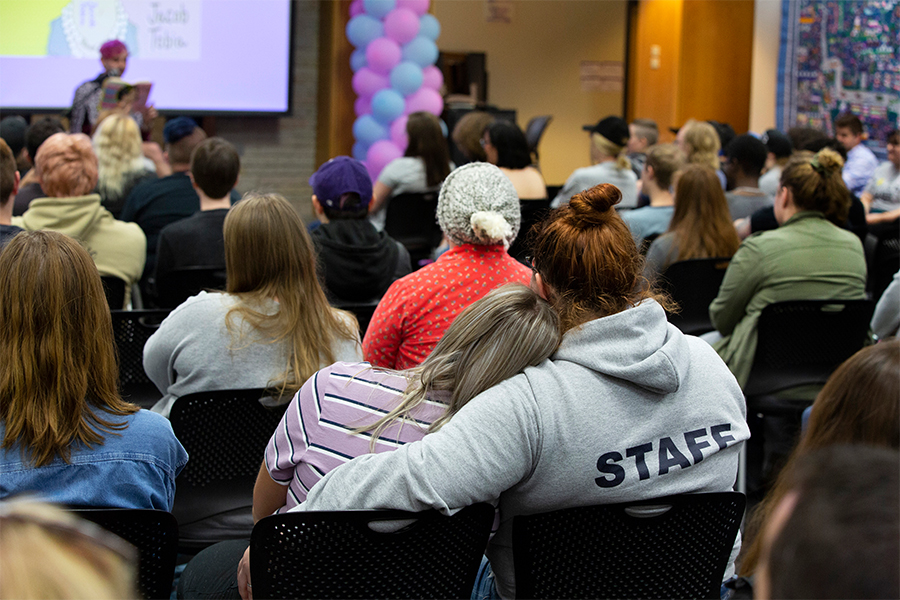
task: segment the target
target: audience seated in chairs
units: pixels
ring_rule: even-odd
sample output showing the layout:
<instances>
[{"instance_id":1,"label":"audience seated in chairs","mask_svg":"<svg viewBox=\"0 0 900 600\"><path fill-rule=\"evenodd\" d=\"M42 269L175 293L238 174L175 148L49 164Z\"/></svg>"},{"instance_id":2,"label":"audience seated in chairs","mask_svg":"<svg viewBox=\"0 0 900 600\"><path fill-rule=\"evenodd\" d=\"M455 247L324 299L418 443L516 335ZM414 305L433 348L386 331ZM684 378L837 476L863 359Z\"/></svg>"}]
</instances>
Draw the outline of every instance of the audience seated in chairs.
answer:
<instances>
[{"instance_id":1,"label":"audience seated in chairs","mask_svg":"<svg viewBox=\"0 0 900 600\"><path fill-rule=\"evenodd\" d=\"M6 325L0 329L0 413L3 437L0 486L0 499L19 492L39 493L48 500L64 504L100 507L171 509L175 491L175 478L189 458L165 419L121 400L110 314L98 273L85 249L76 240L55 232L38 231L19 234L0 254L0 321Z\"/></svg>"},{"instance_id":2,"label":"audience seated in chairs","mask_svg":"<svg viewBox=\"0 0 900 600\"><path fill-rule=\"evenodd\" d=\"M4 247L14 236L23 230L19 227L11 225L11 221L13 205L13 200L19 188L20 176L16 166L16 161L11 149L5 140L0 139L0 250Z\"/></svg>"},{"instance_id":3,"label":"audience seated in chairs","mask_svg":"<svg viewBox=\"0 0 900 600\"><path fill-rule=\"evenodd\" d=\"M766 162L768 153L764 143L751 134L744 134L733 139L724 149L725 159L721 166L726 176L727 186L726 198L728 202L731 218L735 220L748 217L758 210L772 205L774 198L759 188L759 179Z\"/></svg>"},{"instance_id":4,"label":"audience seated in chairs","mask_svg":"<svg viewBox=\"0 0 900 600\"><path fill-rule=\"evenodd\" d=\"M836 445L800 455L784 483L785 492L766 522L754 585L754 597L763 600L772 598L896 598L900 587L900 511L900 456L896 449L879 448L868 445ZM896 424L898 414L893 415Z\"/></svg>"},{"instance_id":5,"label":"audience seated in chairs","mask_svg":"<svg viewBox=\"0 0 900 600\"><path fill-rule=\"evenodd\" d=\"M428 356L453 320L464 308L493 289L509 282L528 283L531 271L507 254L505 244L515 238L520 222L519 201L512 183L497 167L486 163L470 163L453 171L442 186L437 205L438 220L444 233L451 241L452 247L435 262L393 283L376 308L363 342L363 351L367 360L375 366L397 369L407 369L420 363Z\"/></svg>"},{"instance_id":6,"label":"audience seated in chairs","mask_svg":"<svg viewBox=\"0 0 900 600\"><path fill-rule=\"evenodd\" d=\"M239 178L240 159L234 146L222 138L215 137L204 140L192 151L189 179L200 201L200 210L189 217L166 225L159 233L155 278L157 305L172 309L200 289L171 289L177 283L168 277L174 272L186 268L205 267L212 271L225 271L224 222L231 204L231 193Z\"/></svg>"},{"instance_id":7,"label":"audience seated in chairs","mask_svg":"<svg viewBox=\"0 0 900 600\"><path fill-rule=\"evenodd\" d=\"M900 131L894 130L887 135L887 150L888 160L879 165L860 196L860 198L866 209L868 222L873 225L895 221L900 217ZM894 228L896 232L896 222Z\"/></svg>"},{"instance_id":8,"label":"audience seated in chairs","mask_svg":"<svg viewBox=\"0 0 900 600\"><path fill-rule=\"evenodd\" d=\"M650 198L650 205L622 213L623 219L629 227L636 245L640 248L647 237L660 235L668 229L674 212L675 199L672 190L677 172L683 168L685 161L684 153L673 144L662 144L651 147L647 152L643 170L641 176L642 192Z\"/></svg>"},{"instance_id":9,"label":"audience seated in chairs","mask_svg":"<svg viewBox=\"0 0 900 600\"><path fill-rule=\"evenodd\" d=\"M28 600L49 598L62 599L94 598L100 600L112 600L137 597L136 572L137 554L129 544L93 524L55 506L35 501L21 499L0 502L0 570L4 574L0 583L0 597Z\"/></svg>"},{"instance_id":10,"label":"audience seated in chairs","mask_svg":"<svg viewBox=\"0 0 900 600\"><path fill-rule=\"evenodd\" d=\"M648 499L676 493L730 491L734 485L740 450L748 436L742 391L722 361L704 342L671 329L654 293L640 287L640 261L629 231L613 207L622 196L614 186L602 185L573 197L566 207L552 213L535 240L534 286L560 315L563 334L561 346L551 358L477 396L459 411L445 428L391 452L362 456L330 472L295 510L337 510L354 508L453 509L479 502L499 502L502 522L487 551L493 577L482 580L506 597L515 597L511 535L512 519L517 515L592 504Z\"/></svg>"},{"instance_id":11,"label":"audience seated in chairs","mask_svg":"<svg viewBox=\"0 0 900 600\"><path fill-rule=\"evenodd\" d=\"M13 223L28 231L43 230L57 231L75 238L87 249L101 275L111 275L124 280L128 288L139 279L146 257L146 239L138 226L117 221L101 204L100 196L93 192L98 182L98 163L87 135L58 133L47 139L41 146L36 158L35 168L39 182L48 197L33 200L23 216L13 218Z\"/></svg>"},{"instance_id":12,"label":"audience seated in chairs","mask_svg":"<svg viewBox=\"0 0 900 600\"><path fill-rule=\"evenodd\" d=\"M675 208L667 231L654 240L646 254L644 276L652 280L674 262L705 258L730 258L737 250L740 242L731 222L725 197L714 171L705 165L689 165L680 173L675 196Z\"/></svg>"},{"instance_id":13,"label":"audience seated in chairs","mask_svg":"<svg viewBox=\"0 0 900 600\"><path fill-rule=\"evenodd\" d=\"M629 125L629 130L630 136L626 146L627 156L638 179L640 179L642 170L646 160L646 154L647 150L657 144L659 133L658 126L656 122L650 119L635 119Z\"/></svg>"},{"instance_id":14,"label":"audience seated in chairs","mask_svg":"<svg viewBox=\"0 0 900 600\"><path fill-rule=\"evenodd\" d=\"M167 225L190 216L200 210L199 198L189 178L190 160L194 148L208 136L191 118L178 117L166 123L163 133L165 144L164 160L170 165L172 174L158 179L143 182L133 189L126 200L120 219L138 224L147 237L147 260L142 279L145 296L150 297L148 283L155 271L157 246L160 231ZM239 195L232 189L231 196L232 203L237 202Z\"/></svg>"},{"instance_id":15,"label":"audience seated in chairs","mask_svg":"<svg viewBox=\"0 0 900 600\"><path fill-rule=\"evenodd\" d=\"M570 175L562 188L552 201L551 206L557 208L567 203L573 195L587 190L599 184L608 183L616 186L622 194L622 201L619 208L636 208L638 199L637 179L626 156L626 148L630 135L627 122L618 117L610 116L600 120L595 126L586 125L582 128L590 133L590 152L591 166L577 169Z\"/></svg>"},{"instance_id":16,"label":"audience seated in chairs","mask_svg":"<svg viewBox=\"0 0 900 600\"><path fill-rule=\"evenodd\" d=\"M339 156L322 165L309 181L313 189L312 206L322 225L311 231L311 238L316 248L326 295L333 304L360 303L379 299L393 282L411 272L410 255L406 248L383 231L378 231L367 218L369 202L372 198L372 183L366 167L360 162L347 156Z\"/></svg>"},{"instance_id":17,"label":"audience seated in chairs","mask_svg":"<svg viewBox=\"0 0 900 600\"><path fill-rule=\"evenodd\" d=\"M227 293L201 293L185 301L168 316L144 347L144 368L164 397L152 409L166 416L179 396L196 392L230 389L269 388L286 402L315 370L337 361L357 361L361 359L358 330L353 315L331 308L316 277L316 260L312 243L299 216L283 197L273 194L259 196L249 195L231 209L225 220L224 233L227 285Z\"/></svg>"},{"instance_id":18,"label":"audience seated in chairs","mask_svg":"<svg viewBox=\"0 0 900 600\"><path fill-rule=\"evenodd\" d=\"M428 112L415 112L409 115L406 125L408 143L404 156L388 163L378 176L378 180L374 184L374 197L368 208L370 219L378 230L383 230L385 225L386 209L391 197L401 194L436 191L447 176L454 167L449 158L449 151L438 118Z\"/></svg>"},{"instance_id":19,"label":"audience seated in chairs","mask_svg":"<svg viewBox=\"0 0 900 600\"><path fill-rule=\"evenodd\" d=\"M473 397L530 366L538 365L556 349L560 338L558 316L549 304L528 288L516 284L496 289L461 312L428 358L420 365L406 371L392 372L371 368L367 363L337 364L319 371L307 382L292 401L281 423L270 440L254 491L254 520L295 508L324 474L354 457L373 452L386 452L438 430ZM237 562L249 542L225 542L202 553L187 567L182 583L184 598L213 591L207 588L222 585L237 598ZM246 558L240 571L249 578ZM372 408L383 418L373 417ZM210 572L218 573L211 580Z\"/></svg>"},{"instance_id":20,"label":"audience seated in chairs","mask_svg":"<svg viewBox=\"0 0 900 600\"><path fill-rule=\"evenodd\" d=\"M503 120L497 120L485 129L481 142L487 156L487 161L499 167L502 172L510 179L521 201L542 200L547 198L546 185L540 171L533 167L525 136L521 130L515 123Z\"/></svg>"},{"instance_id":21,"label":"audience seated in chairs","mask_svg":"<svg viewBox=\"0 0 900 600\"><path fill-rule=\"evenodd\" d=\"M813 405L808 426L799 443L769 492L751 515L747 531L748 542L742 550L741 563L741 575L747 577L757 572L765 544L762 527L772 518L777 507L791 490L793 473L798 462L812 452L836 444L863 444L900 450L900 341L893 340L864 348L840 366L832 375L817 397ZM865 471L870 466L866 463L857 463L856 471ZM842 472L841 480L850 474Z\"/></svg>"},{"instance_id":22,"label":"audience seated in chairs","mask_svg":"<svg viewBox=\"0 0 900 600\"><path fill-rule=\"evenodd\" d=\"M707 122L699 122L694 119L689 119L678 131L676 138L676 143L686 155L688 164L708 166L716 173L722 189L726 190L726 177L721 168L719 154L722 147L719 135L715 127Z\"/></svg>"},{"instance_id":23,"label":"audience seated in chairs","mask_svg":"<svg viewBox=\"0 0 900 600\"><path fill-rule=\"evenodd\" d=\"M718 295L710 307L711 320L721 335L706 334L743 387L749 376L756 348L756 323L763 308L770 303L791 300L852 300L865 298L866 269L862 246L856 236L836 225L846 221L851 197L840 176L842 161L834 151L826 148L810 158L803 156L792 159L782 172L781 187L775 201L775 213L781 227L745 240L730 263Z\"/></svg>"}]
</instances>

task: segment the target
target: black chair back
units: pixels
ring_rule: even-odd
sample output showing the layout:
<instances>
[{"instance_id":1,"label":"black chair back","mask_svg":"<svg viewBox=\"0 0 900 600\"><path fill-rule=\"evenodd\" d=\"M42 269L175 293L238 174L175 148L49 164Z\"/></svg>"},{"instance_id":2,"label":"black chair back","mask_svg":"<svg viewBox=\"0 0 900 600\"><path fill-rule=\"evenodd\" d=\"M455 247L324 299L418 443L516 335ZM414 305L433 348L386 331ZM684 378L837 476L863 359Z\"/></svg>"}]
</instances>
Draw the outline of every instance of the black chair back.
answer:
<instances>
[{"instance_id":1,"label":"black chair back","mask_svg":"<svg viewBox=\"0 0 900 600\"><path fill-rule=\"evenodd\" d=\"M265 447L285 412L286 406L271 408L263 406L259 401L267 392L262 389L201 392L180 397L173 403L170 419L173 431L191 458L176 480L176 492L173 511L179 523L181 548L197 550L222 540L248 538L252 529L252 499L254 483L264 457Z\"/></svg>"},{"instance_id":2,"label":"black chair back","mask_svg":"<svg viewBox=\"0 0 900 600\"><path fill-rule=\"evenodd\" d=\"M161 510L139 509L111 509L79 508L72 511L79 516L93 522L124 540L136 548L138 552L138 590L142 598L149 599L170 598L177 555L178 527L175 517L170 513Z\"/></svg>"},{"instance_id":3,"label":"black chair back","mask_svg":"<svg viewBox=\"0 0 900 600\"><path fill-rule=\"evenodd\" d=\"M547 127L554 118L550 115L544 115L531 118L525 128L525 135L529 153L534 155L537 160L539 158L538 147L541 139Z\"/></svg>"},{"instance_id":4,"label":"black chair back","mask_svg":"<svg viewBox=\"0 0 900 600\"><path fill-rule=\"evenodd\" d=\"M357 303L337 303L331 304L336 308L348 311L354 314L357 318L361 339L365 334L368 326L375 310L381 298L367 302Z\"/></svg>"},{"instance_id":5,"label":"black chair back","mask_svg":"<svg viewBox=\"0 0 900 600\"><path fill-rule=\"evenodd\" d=\"M469 598L488 539L494 515L493 506L477 503L447 518L434 511L418 513L391 510L383 511L299 512L267 517L257 522L251 538L251 571L255 598ZM396 531L380 532L369 527L371 522L400 521L415 519L413 523Z\"/></svg>"},{"instance_id":6,"label":"black chair back","mask_svg":"<svg viewBox=\"0 0 900 600\"><path fill-rule=\"evenodd\" d=\"M764 308L757 323L757 346L752 370L744 390L749 402L751 397L769 394L804 385L823 384L838 366L867 343L869 326L875 304L869 300L808 300L773 303Z\"/></svg>"},{"instance_id":7,"label":"black chair back","mask_svg":"<svg viewBox=\"0 0 900 600\"><path fill-rule=\"evenodd\" d=\"M521 220L519 231L508 252L514 258L524 263L526 255L530 254L528 247L528 237L532 227L543 220L550 211L550 204L551 200L548 198L537 200L520 200Z\"/></svg>"},{"instance_id":8,"label":"black chair back","mask_svg":"<svg viewBox=\"0 0 900 600\"><path fill-rule=\"evenodd\" d=\"M580 507L513 518L513 544L517 598L719 598L721 584L744 512L745 497L735 492L685 494L638 502Z\"/></svg>"},{"instance_id":9,"label":"black chair back","mask_svg":"<svg viewBox=\"0 0 900 600\"><path fill-rule=\"evenodd\" d=\"M169 310L147 309L130 311L118 310L111 311L113 329L119 362L119 376L120 390L125 400L135 403L147 409L163 395L148 378L143 367L143 350L147 340L158 328L160 324L169 313Z\"/></svg>"},{"instance_id":10,"label":"black chair back","mask_svg":"<svg viewBox=\"0 0 900 600\"><path fill-rule=\"evenodd\" d=\"M108 305L111 310L121 310L124 308L126 292L126 282L118 277L112 276L101 276L101 280Z\"/></svg>"},{"instance_id":11,"label":"black chair back","mask_svg":"<svg viewBox=\"0 0 900 600\"><path fill-rule=\"evenodd\" d=\"M667 313L668 320L686 334L697 335L715 330L709 316L709 306L716 297L731 259L726 257L719 258L693 259L674 263L668 266L658 279L658 284L677 304L680 311Z\"/></svg>"},{"instance_id":12,"label":"black chair back","mask_svg":"<svg viewBox=\"0 0 900 600\"><path fill-rule=\"evenodd\" d=\"M869 258L867 284L867 289L870 293L872 298L877 301L891 282L895 273L900 269L900 224L896 221L892 221L892 227L884 228L879 228L874 236L875 240L873 250Z\"/></svg>"},{"instance_id":13,"label":"black chair back","mask_svg":"<svg viewBox=\"0 0 900 600\"><path fill-rule=\"evenodd\" d=\"M417 269L421 260L430 258L433 251L440 243L443 235L437 222L436 215L438 192L400 194L390 198L386 210L385 230L388 235L405 246L409 252L413 269Z\"/></svg>"},{"instance_id":14,"label":"black chair back","mask_svg":"<svg viewBox=\"0 0 900 600\"><path fill-rule=\"evenodd\" d=\"M226 270L222 267L208 267L196 266L176 269L163 274L155 283L156 291L156 305L165 308L175 308L187 299L205 290L226 290Z\"/></svg>"}]
</instances>

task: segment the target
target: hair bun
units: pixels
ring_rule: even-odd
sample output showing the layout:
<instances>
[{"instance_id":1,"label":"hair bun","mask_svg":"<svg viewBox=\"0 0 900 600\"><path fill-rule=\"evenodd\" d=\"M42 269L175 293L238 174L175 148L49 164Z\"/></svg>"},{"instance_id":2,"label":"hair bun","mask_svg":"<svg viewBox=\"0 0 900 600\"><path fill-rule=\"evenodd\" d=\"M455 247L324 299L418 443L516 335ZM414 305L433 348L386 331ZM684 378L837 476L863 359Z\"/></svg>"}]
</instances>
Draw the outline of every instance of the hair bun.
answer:
<instances>
[{"instance_id":1,"label":"hair bun","mask_svg":"<svg viewBox=\"0 0 900 600\"><path fill-rule=\"evenodd\" d=\"M820 166L824 169L826 175L830 175L842 170L844 162L840 155L835 151L829 148L824 148L815 155L813 160L817 161Z\"/></svg>"},{"instance_id":2,"label":"hair bun","mask_svg":"<svg viewBox=\"0 0 900 600\"><path fill-rule=\"evenodd\" d=\"M613 207L621 201L622 193L616 186L607 183L598 185L573 196L568 204L577 225L595 226L606 223L614 211Z\"/></svg>"}]
</instances>

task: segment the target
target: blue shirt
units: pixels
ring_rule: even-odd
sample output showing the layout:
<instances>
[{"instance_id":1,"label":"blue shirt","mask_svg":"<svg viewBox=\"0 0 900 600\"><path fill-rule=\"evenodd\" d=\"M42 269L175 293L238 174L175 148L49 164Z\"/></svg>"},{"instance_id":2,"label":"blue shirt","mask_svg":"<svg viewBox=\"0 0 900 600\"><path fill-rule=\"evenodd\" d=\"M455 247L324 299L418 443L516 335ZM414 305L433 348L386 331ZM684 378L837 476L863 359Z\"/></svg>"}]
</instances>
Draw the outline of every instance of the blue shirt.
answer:
<instances>
[{"instance_id":1,"label":"blue shirt","mask_svg":"<svg viewBox=\"0 0 900 600\"><path fill-rule=\"evenodd\" d=\"M635 242L639 246L645 237L663 233L668 229L671 219L674 213L674 206L648 206L628 211L624 211L620 213L623 219L630 229Z\"/></svg>"},{"instance_id":2,"label":"blue shirt","mask_svg":"<svg viewBox=\"0 0 900 600\"><path fill-rule=\"evenodd\" d=\"M879 162L873 152L867 147L863 143L859 143L847 152L847 159L842 170L842 177L848 189L856 196L860 196L878 166Z\"/></svg>"},{"instance_id":3,"label":"blue shirt","mask_svg":"<svg viewBox=\"0 0 900 600\"><path fill-rule=\"evenodd\" d=\"M128 427L115 434L106 434L102 445L89 448L78 442L72 445L69 464L57 457L44 466L37 468L23 456L19 444L0 450L0 499L19 493L32 493L47 501L63 504L104 508L133 508L171 511L175 492L175 478L187 462L187 453L175 436L168 419L145 410L141 410L131 415L111 417L114 422L128 422ZM5 423L0 423L0 432L5 433Z\"/></svg>"}]
</instances>

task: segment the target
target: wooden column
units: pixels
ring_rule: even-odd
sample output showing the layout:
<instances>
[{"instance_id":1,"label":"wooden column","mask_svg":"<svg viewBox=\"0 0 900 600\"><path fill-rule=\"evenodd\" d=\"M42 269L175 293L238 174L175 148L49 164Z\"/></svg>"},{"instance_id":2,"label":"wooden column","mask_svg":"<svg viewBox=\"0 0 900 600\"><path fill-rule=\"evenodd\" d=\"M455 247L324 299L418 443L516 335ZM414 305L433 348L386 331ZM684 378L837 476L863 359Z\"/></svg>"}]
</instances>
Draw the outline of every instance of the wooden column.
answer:
<instances>
[{"instance_id":1,"label":"wooden column","mask_svg":"<svg viewBox=\"0 0 900 600\"><path fill-rule=\"evenodd\" d=\"M351 84L353 74L349 62L353 48L346 38L345 30L349 17L350 0L320 2L319 57L318 113L316 133L316 168L334 156L351 154L353 143L352 125L355 119L354 105L355 97Z\"/></svg>"}]
</instances>

